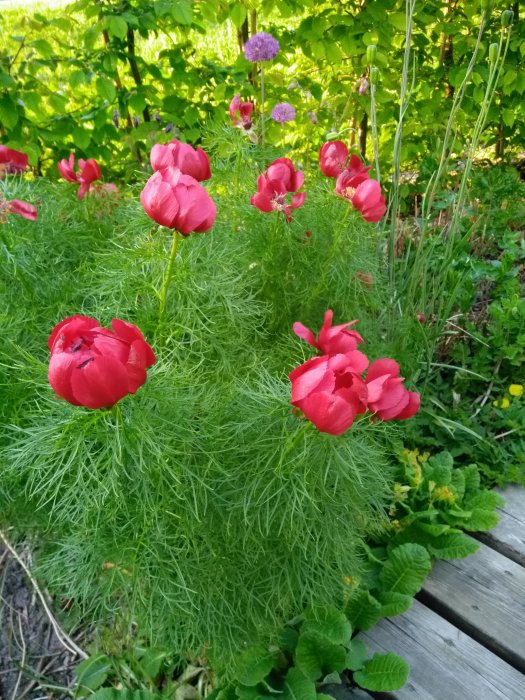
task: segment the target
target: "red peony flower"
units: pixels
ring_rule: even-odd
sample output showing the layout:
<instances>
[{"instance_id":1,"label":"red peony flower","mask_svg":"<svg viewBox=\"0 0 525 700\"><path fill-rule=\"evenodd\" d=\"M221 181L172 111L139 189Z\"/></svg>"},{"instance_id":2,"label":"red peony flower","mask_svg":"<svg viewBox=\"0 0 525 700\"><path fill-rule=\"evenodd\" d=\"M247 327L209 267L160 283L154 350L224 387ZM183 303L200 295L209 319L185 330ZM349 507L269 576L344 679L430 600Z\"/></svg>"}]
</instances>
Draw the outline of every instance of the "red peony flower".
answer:
<instances>
[{"instance_id":1,"label":"red peony flower","mask_svg":"<svg viewBox=\"0 0 525 700\"><path fill-rule=\"evenodd\" d=\"M348 170L346 170L337 177L336 188L336 192L343 197L351 202L354 208L358 210L366 221L373 222L379 221L384 215L387 209L385 199L381 193L381 188L378 182L369 178L367 173L353 174Z\"/></svg>"},{"instance_id":2,"label":"red peony flower","mask_svg":"<svg viewBox=\"0 0 525 700\"><path fill-rule=\"evenodd\" d=\"M96 319L80 315L76 315L65 319L55 327L48 340L48 345L51 352L48 376L51 386L58 395L73 405L80 405L93 409L110 407L128 394L134 393L145 383L147 376L146 369L157 361L153 351L138 328L134 325L118 319L112 319L112 330L101 327Z\"/></svg>"},{"instance_id":3,"label":"red peony flower","mask_svg":"<svg viewBox=\"0 0 525 700\"><path fill-rule=\"evenodd\" d=\"M140 195L142 204L147 214L155 221L161 225L177 230L186 236L191 232L205 232L213 226L216 215L216 207L205 188L195 179L189 175L183 174L178 168L168 167L154 173L149 179Z\"/></svg>"},{"instance_id":4,"label":"red peony flower","mask_svg":"<svg viewBox=\"0 0 525 700\"><path fill-rule=\"evenodd\" d=\"M320 431L339 436L351 426L356 416L366 411L367 389L364 381L359 375L368 365L368 360L364 354L356 350L345 354L340 354L312 358L292 371L289 376L292 386L292 405L300 409L304 414Z\"/></svg>"},{"instance_id":5,"label":"red peony flower","mask_svg":"<svg viewBox=\"0 0 525 700\"><path fill-rule=\"evenodd\" d=\"M28 156L23 152L0 145L0 176L5 173L8 174L15 174L22 173L26 168L28 164Z\"/></svg>"},{"instance_id":6,"label":"red peony flower","mask_svg":"<svg viewBox=\"0 0 525 700\"><path fill-rule=\"evenodd\" d=\"M333 310L326 310L324 317L324 322L316 340L312 331L299 322L294 323L293 328L294 333L325 355L345 354L357 350L358 343L364 343L364 340L358 332L354 330L348 330L348 327L356 323L356 320L343 324L332 326L333 314Z\"/></svg>"},{"instance_id":7,"label":"red peony flower","mask_svg":"<svg viewBox=\"0 0 525 700\"><path fill-rule=\"evenodd\" d=\"M177 168L185 175L189 175L196 180L200 182L211 178L211 173L209 157L203 149L199 147L195 149L190 145L179 141L175 139L167 144L157 144L153 146L150 156L150 161L154 171L159 171L167 167L173 167Z\"/></svg>"},{"instance_id":8,"label":"red peony flower","mask_svg":"<svg viewBox=\"0 0 525 700\"><path fill-rule=\"evenodd\" d=\"M252 129L252 115L254 108L254 104L251 102L241 102L239 93L232 98L229 108L229 113L234 124L240 128L247 130Z\"/></svg>"},{"instance_id":9,"label":"red peony flower","mask_svg":"<svg viewBox=\"0 0 525 700\"><path fill-rule=\"evenodd\" d=\"M69 159L62 159L58 164L59 171L63 178L70 182L78 182L80 185L77 195L80 200L90 191L91 183L101 178L101 171L97 162L93 159L84 160L80 158L78 162L79 167L79 171L75 173L75 156L71 153Z\"/></svg>"},{"instance_id":10,"label":"red peony flower","mask_svg":"<svg viewBox=\"0 0 525 700\"><path fill-rule=\"evenodd\" d=\"M399 376L400 368L398 363L388 358L382 358L373 362L368 371L366 379L366 384L368 392L368 408L380 419L385 421L394 419L401 420L407 419L416 414L420 406L420 395L416 392L410 392L403 385L404 378Z\"/></svg>"},{"instance_id":11,"label":"red peony flower","mask_svg":"<svg viewBox=\"0 0 525 700\"><path fill-rule=\"evenodd\" d=\"M337 178L343 171L347 170L352 175L366 174L371 168L371 166L366 166L357 155L352 155L348 160L348 150L345 144L341 141L332 141L324 143L320 150L320 155L319 159L321 171L328 177Z\"/></svg>"},{"instance_id":12,"label":"red peony flower","mask_svg":"<svg viewBox=\"0 0 525 700\"><path fill-rule=\"evenodd\" d=\"M263 212L282 211L289 223L292 219L291 210L302 206L306 198L306 192L295 192L304 184L304 174L300 171L296 171L291 160L287 158L278 158L267 168L266 172L258 177L257 184L257 193L251 196L250 203ZM287 194L294 192L290 203L286 201Z\"/></svg>"}]
</instances>

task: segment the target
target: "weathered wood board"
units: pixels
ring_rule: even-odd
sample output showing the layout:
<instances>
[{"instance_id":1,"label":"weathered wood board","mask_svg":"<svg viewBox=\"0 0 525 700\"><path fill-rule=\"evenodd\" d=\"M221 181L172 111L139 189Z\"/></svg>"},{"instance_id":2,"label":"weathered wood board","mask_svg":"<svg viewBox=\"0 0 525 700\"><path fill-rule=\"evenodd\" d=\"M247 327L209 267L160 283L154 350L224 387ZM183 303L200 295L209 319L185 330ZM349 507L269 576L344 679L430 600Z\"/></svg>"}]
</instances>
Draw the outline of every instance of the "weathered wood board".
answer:
<instances>
[{"instance_id":1,"label":"weathered wood board","mask_svg":"<svg viewBox=\"0 0 525 700\"><path fill-rule=\"evenodd\" d=\"M384 620L369 631L359 635L369 646L372 651L386 652L393 651L405 657L410 664L411 670L409 681L402 689L390 695L399 700L523 700L525 696L525 676L466 634L462 632L421 603L416 600L412 608L401 616Z\"/></svg>"},{"instance_id":2,"label":"weathered wood board","mask_svg":"<svg viewBox=\"0 0 525 700\"><path fill-rule=\"evenodd\" d=\"M432 572L424 584L421 600L458 627L525 673L525 568L485 545L480 543L480 551L464 559L436 562ZM522 697L525 698L525 678Z\"/></svg>"},{"instance_id":3,"label":"weathered wood board","mask_svg":"<svg viewBox=\"0 0 525 700\"><path fill-rule=\"evenodd\" d=\"M525 567L525 489L516 485L512 485L498 491L507 502L499 510L501 519L498 525L489 532L476 535L480 540L514 561Z\"/></svg>"}]
</instances>

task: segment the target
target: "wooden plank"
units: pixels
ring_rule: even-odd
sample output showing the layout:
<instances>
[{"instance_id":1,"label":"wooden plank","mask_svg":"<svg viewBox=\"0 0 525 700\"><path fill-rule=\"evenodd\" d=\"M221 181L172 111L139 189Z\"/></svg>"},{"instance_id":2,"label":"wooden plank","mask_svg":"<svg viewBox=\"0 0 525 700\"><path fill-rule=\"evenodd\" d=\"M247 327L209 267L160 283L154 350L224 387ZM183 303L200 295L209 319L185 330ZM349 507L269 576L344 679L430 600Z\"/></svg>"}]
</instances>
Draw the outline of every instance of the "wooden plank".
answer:
<instances>
[{"instance_id":1,"label":"wooden plank","mask_svg":"<svg viewBox=\"0 0 525 700\"><path fill-rule=\"evenodd\" d=\"M419 596L422 601L455 625L524 673L525 669L525 568L505 557L484 544L480 544L480 550L475 554L464 559L448 561L437 561ZM521 697L525 698L525 683Z\"/></svg>"},{"instance_id":2,"label":"wooden plank","mask_svg":"<svg viewBox=\"0 0 525 700\"><path fill-rule=\"evenodd\" d=\"M392 694L393 699L402 700L521 700L525 697L525 676L477 642L416 600L412 608L401 616L382 620L378 625L367 632L359 635L369 646L371 650L383 653L393 651L405 657L411 666L410 678L404 688Z\"/></svg>"},{"instance_id":3,"label":"wooden plank","mask_svg":"<svg viewBox=\"0 0 525 700\"><path fill-rule=\"evenodd\" d=\"M499 510L501 520L495 528L485 533L479 533L476 537L489 546L525 567L525 489L517 485L510 485L497 491L505 498L506 502Z\"/></svg>"}]
</instances>

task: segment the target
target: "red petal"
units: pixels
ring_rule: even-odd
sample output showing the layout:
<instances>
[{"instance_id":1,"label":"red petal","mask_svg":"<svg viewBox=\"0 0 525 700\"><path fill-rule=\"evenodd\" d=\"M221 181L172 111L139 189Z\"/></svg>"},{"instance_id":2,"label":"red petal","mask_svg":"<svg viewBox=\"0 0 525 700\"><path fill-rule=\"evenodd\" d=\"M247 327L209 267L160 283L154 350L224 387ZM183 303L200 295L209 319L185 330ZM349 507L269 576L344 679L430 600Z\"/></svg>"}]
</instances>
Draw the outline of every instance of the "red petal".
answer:
<instances>
[{"instance_id":1,"label":"red petal","mask_svg":"<svg viewBox=\"0 0 525 700\"><path fill-rule=\"evenodd\" d=\"M112 357L97 356L93 361L89 362L84 366L76 367L71 374L71 389L77 403L92 409L110 407L129 393L129 380L125 365Z\"/></svg>"},{"instance_id":2,"label":"red petal","mask_svg":"<svg viewBox=\"0 0 525 700\"><path fill-rule=\"evenodd\" d=\"M319 347L316 340L315 336L312 331L307 328L299 322L295 322L293 325L293 332L299 337L315 348Z\"/></svg>"}]
</instances>

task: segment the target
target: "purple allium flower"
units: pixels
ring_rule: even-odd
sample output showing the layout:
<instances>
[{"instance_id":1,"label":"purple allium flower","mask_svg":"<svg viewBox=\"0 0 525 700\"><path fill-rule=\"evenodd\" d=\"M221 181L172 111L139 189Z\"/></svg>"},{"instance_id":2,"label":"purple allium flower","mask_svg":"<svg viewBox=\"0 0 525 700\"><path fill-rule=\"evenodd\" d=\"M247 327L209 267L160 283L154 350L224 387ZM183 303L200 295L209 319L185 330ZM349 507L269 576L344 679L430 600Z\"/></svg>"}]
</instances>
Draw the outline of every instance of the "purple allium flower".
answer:
<instances>
[{"instance_id":1,"label":"purple allium flower","mask_svg":"<svg viewBox=\"0 0 525 700\"><path fill-rule=\"evenodd\" d=\"M246 59L251 62L269 61L273 59L278 52L280 47L279 43L271 34L264 32L259 32L251 37L246 43L244 49L244 54Z\"/></svg>"},{"instance_id":2,"label":"purple allium flower","mask_svg":"<svg viewBox=\"0 0 525 700\"><path fill-rule=\"evenodd\" d=\"M279 123L283 123L291 121L296 118L296 112L292 105L288 103L284 102L275 105L271 113L271 118L275 121Z\"/></svg>"},{"instance_id":3,"label":"purple allium flower","mask_svg":"<svg viewBox=\"0 0 525 700\"><path fill-rule=\"evenodd\" d=\"M164 130L165 133L168 133L172 131L174 127L174 124L171 122L167 124Z\"/></svg>"}]
</instances>

